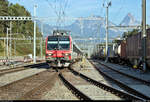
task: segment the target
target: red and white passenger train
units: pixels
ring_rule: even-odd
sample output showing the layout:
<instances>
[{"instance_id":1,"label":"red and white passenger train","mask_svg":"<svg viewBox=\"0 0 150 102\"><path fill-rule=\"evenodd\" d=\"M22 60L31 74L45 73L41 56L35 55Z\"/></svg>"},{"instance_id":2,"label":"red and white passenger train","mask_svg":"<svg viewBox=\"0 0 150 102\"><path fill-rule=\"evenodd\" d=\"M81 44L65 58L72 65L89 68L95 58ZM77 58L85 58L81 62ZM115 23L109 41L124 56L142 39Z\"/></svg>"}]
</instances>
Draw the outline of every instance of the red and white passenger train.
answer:
<instances>
[{"instance_id":1,"label":"red and white passenger train","mask_svg":"<svg viewBox=\"0 0 150 102\"><path fill-rule=\"evenodd\" d=\"M46 57L45 55L46 61L50 66L55 67L65 67L69 65L71 63L72 59L72 50L73 50L72 46L73 48L72 43L72 39L69 33L70 33L70 31L60 30L54 30L53 33L53 35L47 37L46 40Z\"/></svg>"}]
</instances>

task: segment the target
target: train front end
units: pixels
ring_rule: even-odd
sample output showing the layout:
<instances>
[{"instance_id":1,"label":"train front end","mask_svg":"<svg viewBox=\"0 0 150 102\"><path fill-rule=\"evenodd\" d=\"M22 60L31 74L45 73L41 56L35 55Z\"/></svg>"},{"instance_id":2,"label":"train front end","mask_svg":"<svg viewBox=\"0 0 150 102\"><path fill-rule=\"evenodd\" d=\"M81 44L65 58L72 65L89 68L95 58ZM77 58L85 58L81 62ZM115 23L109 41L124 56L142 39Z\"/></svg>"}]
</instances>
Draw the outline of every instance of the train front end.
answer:
<instances>
[{"instance_id":1,"label":"train front end","mask_svg":"<svg viewBox=\"0 0 150 102\"><path fill-rule=\"evenodd\" d=\"M48 36L46 39L46 57L45 55L46 61L50 66L55 67L65 67L69 66L70 62L71 64L72 56L71 58L72 54L71 56L72 52L72 41L71 36Z\"/></svg>"}]
</instances>

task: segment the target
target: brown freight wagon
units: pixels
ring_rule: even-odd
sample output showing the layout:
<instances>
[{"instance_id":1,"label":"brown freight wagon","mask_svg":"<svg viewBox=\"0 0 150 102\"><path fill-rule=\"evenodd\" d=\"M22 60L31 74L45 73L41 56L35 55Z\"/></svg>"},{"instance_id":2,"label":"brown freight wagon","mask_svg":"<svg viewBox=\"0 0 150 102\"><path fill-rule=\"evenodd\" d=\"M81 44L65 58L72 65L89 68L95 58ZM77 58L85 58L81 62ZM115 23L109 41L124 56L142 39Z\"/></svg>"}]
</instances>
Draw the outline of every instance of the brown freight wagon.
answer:
<instances>
[{"instance_id":1,"label":"brown freight wagon","mask_svg":"<svg viewBox=\"0 0 150 102\"><path fill-rule=\"evenodd\" d=\"M129 65L131 63L127 63L130 61L127 59L126 50L126 40L122 40L118 48L118 53L119 57L118 61L119 59L120 64L128 64Z\"/></svg>"},{"instance_id":2,"label":"brown freight wagon","mask_svg":"<svg viewBox=\"0 0 150 102\"><path fill-rule=\"evenodd\" d=\"M146 44L147 50L146 55L147 53L146 57L147 55L147 62L149 65L150 67L150 29L148 29L147 32L148 36L147 37L147 43Z\"/></svg>"},{"instance_id":3,"label":"brown freight wagon","mask_svg":"<svg viewBox=\"0 0 150 102\"><path fill-rule=\"evenodd\" d=\"M121 44L120 48L121 46L120 50L121 48L120 55L123 59L126 58L126 40L123 40L121 43Z\"/></svg>"},{"instance_id":4,"label":"brown freight wagon","mask_svg":"<svg viewBox=\"0 0 150 102\"><path fill-rule=\"evenodd\" d=\"M126 58L129 59L129 60L132 64L137 66L138 65L141 58L143 54L142 49L142 42L141 37L142 39L142 33L140 32L139 34L133 35L132 36L127 38L126 41ZM147 34L146 49L146 61L149 67L150 67L150 29L147 30Z\"/></svg>"}]
</instances>

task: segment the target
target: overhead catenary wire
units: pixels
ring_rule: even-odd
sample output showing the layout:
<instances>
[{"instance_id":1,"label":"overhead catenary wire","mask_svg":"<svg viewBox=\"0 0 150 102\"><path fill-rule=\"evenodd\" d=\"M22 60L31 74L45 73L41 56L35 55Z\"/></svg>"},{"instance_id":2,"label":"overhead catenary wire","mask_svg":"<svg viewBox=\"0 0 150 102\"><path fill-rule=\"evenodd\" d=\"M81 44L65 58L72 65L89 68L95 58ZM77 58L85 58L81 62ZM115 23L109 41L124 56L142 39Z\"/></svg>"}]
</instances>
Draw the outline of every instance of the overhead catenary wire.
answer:
<instances>
[{"instance_id":1,"label":"overhead catenary wire","mask_svg":"<svg viewBox=\"0 0 150 102\"><path fill-rule=\"evenodd\" d=\"M65 27L65 22L66 12L65 11L68 6L68 0L65 2L64 1L64 6L62 14L64 18L63 17L64 23L63 23Z\"/></svg>"},{"instance_id":2,"label":"overhead catenary wire","mask_svg":"<svg viewBox=\"0 0 150 102\"><path fill-rule=\"evenodd\" d=\"M65 11L68 5L68 0L63 1L65 0L61 1L63 0L55 0L55 3L53 5L47 0L46 1L51 8L53 9L55 14L56 14L57 18L58 18L56 22L57 28L58 30L58 26L62 26L62 25L65 21L65 19L64 19L66 15Z\"/></svg>"},{"instance_id":3,"label":"overhead catenary wire","mask_svg":"<svg viewBox=\"0 0 150 102\"><path fill-rule=\"evenodd\" d=\"M123 2L120 2L120 6L121 6L117 11L115 14L115 16L113 16L113 18L118 19L118 17L119 17L121 13L120 13L123 9L125 6L124 7L125 2L124 1L126 0L120 0Z\"/></svg>"},{"instance_id":4,"label":"overhead catenary wire","mask_svg":"<svg viewBox=\"0 0 150 102\"><path fill-rule=\"evenodd\" d=\"M59 15L56 9L57 8L56 5L52 5L48 0L45 0L48 4L50 8L52 8L57 17L59 17ZM55 1L56 3L56 0ZM56 23L56 25L57 25L57 24Z\"/></svg>"}]
</instances>

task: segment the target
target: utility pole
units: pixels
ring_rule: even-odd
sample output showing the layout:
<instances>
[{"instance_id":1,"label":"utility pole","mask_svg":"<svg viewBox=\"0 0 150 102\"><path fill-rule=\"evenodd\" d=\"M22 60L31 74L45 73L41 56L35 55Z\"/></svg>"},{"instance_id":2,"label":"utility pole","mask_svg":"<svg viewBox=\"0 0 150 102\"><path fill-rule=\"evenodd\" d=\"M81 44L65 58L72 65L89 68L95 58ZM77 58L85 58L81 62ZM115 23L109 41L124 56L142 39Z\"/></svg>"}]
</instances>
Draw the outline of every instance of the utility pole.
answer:
<instances>
[{"instance_id":1,"label":"utility pole","mask_svg":"<svg viewBox=\"0 0 150 102\"><path fill-rule=\"evenodd\" d=\"M9 55L8 46L8 34L9 28L7 28L7 42L6 53L7 59Z\"/></svg>"},{"instance_id":2,"label":"utility pole","mask_svg":"<svg viewBox=\"0 0 150 102\"><path fill-rule=\"evenodd\" d=\"M106 8L106 19L105 17L106 21L106 28L105 26L106 32L106 45L105 50L106 48L105 52L106 50L105 54L106 52L106 58L105 62L109 61L108 60L108 39L109 41L108 36L108 10L110 5L111 7L111 1L108 3L107 4L105 8ZM104 8L104 3L103 6Z\"/></svg>"},{"instance_id":3,"label":"utility pole","mask_svg":"<svg viewBox=\"0 0 150 102\"><path fill-rule=\"evenodd\" d=\"M10 20L10 49L9 50L10 54L10 58L11 60L12 52L11 54L12 46L12 38L11 40L12 32L12 22Z\"/></svg>"},{"instance_id":4,"label":"utility pole","mask_svg":"<svg viewBox=\"0 0 150 102\"><path fill-rule=\"evenodd\" d=\"M37 5L34 5L34 57L33 62L36 63L36 11Z\"/></svg>"},{"instance_id":5,"label":"utility pole","mask_svg":"<svg viewBox=\"0 0 150 102\"><path fill-rule=\"evenodd\" d=\"M6 48L5 50L6 46L6 39L4 39L4 48L5 46L4 51L4 59L6 57L5 52L6 54Z\"/></svg>"},{"instance_id":6,"label":"utility pole","mask_svg":"<svg viewBox=\"0 0 150 102\"><path fill-rule=\"evenodd\" d=\"M16 40L14 40L14 54L16 57Z\"/></svg>"},{"instance_id":7,"label":"utility pole","mask_svg":"<svg viewBox=\"0 0 150 102\"><path fill-rule=\"evenodd\" d=\"M143 70L146 71L146 36L147 38L146 30L146 0L142 0L142 40L143 44L142 42L143 48L143 58L142 56L143 62Z\"/></svg>"},{"instance_id":8,"label":"utility pole","mask_svg":"<svg viewBox=\"0 0 150 102\"><path fill-rule=\"evenodd\" d=\"M43 46L42 48L43 40L42 42L43 38L43 22L41 22L41 35L42 33L41 42L41 47L40 45L41 49L41 59L43 55Z\"/></svg>"}]
</instances>

